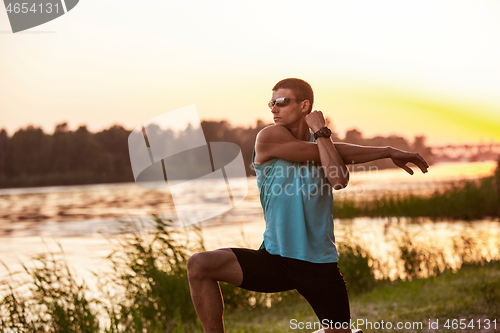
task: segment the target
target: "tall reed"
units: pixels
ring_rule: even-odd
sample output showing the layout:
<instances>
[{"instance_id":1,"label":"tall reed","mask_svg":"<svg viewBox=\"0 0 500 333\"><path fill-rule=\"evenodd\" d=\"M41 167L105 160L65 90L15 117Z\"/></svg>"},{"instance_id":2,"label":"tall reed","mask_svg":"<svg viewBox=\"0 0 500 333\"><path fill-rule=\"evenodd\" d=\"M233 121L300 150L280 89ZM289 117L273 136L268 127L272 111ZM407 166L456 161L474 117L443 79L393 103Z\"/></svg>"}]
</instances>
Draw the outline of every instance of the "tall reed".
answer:
<instances>
[{"instance_id":1,"label":"tall reed","mask_svg":"<svg viewBox=\"0 0 500 333\"><path fill-rule=\"evenodd\" d=\"M25 271L32 280L15 285L3 283L1 290L6 294L0 302L0 329L4 332L99 332L98 308L101 302L89 295L89 290L85 284L77 281L65 261L59 260L52 254L45 254L34 258L30 266L23 265Z\"/></svg>"}]
</instances>

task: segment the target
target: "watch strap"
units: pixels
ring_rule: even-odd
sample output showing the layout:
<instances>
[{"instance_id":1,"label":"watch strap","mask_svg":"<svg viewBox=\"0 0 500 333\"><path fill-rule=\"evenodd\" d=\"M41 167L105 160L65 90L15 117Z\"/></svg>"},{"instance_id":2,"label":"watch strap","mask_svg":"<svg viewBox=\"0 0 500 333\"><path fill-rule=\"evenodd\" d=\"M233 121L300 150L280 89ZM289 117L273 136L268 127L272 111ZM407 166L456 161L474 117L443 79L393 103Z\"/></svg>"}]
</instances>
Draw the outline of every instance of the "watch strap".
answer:
<instances>
[{"instance_id":1,"label":"watch strap","mask_svg":"<svg viewBox=\"0 0 500 333\"><path fill-rule=\"evenodd\" d=\"M326 126L324 126L316 132L314 133L314 137L316 140L320 137L323 137L330 138L331 134L331 130Z\"/></svg>"}]
</instances>

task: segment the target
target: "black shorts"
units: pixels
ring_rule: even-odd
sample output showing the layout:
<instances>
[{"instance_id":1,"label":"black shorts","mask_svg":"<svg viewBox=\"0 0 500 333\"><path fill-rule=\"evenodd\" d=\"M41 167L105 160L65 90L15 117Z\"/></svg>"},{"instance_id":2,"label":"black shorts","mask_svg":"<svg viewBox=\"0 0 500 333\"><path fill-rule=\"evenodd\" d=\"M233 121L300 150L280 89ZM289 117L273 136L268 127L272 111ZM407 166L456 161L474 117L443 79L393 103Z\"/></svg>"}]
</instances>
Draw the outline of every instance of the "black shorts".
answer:
<instances>
[{"instance_id":1,"label":"black shorts","mask_svg":"<svg viewBox=\"0 0 500 333\"><path fill-rule=\"evenodd\" d=\"M322 323L326 320L330 323L343 322L350 322L350 311L347 290L345 281L339 270L337 263L314 263L270 254L264 249L255 250L238 248L231 248L237 258L243 272L243 283L238 287L254 291L271 293L296 289L309 303Z\"/></svg>"}]
</instances>

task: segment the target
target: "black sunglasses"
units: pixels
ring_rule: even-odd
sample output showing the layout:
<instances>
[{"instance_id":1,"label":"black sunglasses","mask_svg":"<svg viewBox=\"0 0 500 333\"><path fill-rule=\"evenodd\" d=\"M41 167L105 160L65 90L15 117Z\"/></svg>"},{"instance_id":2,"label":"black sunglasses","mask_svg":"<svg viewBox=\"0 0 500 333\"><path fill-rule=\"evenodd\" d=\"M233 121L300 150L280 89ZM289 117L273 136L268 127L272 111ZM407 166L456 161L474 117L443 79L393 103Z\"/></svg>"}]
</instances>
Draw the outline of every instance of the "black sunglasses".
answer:
<instances>
[{"instance_id":1,"label":"black sunglasses","mask_svg":"<svg viewBox=\"0 0 500 333\"><path fill-rule=\"evenodd\" d=\"M287 105L288 105L291 100L297 100L297 99L285 97L280 97L282 98L276 98L278 99L269 101L268 105L271 110L276 104L279 107L283 107Z\"/></svg>"}]
</instances>

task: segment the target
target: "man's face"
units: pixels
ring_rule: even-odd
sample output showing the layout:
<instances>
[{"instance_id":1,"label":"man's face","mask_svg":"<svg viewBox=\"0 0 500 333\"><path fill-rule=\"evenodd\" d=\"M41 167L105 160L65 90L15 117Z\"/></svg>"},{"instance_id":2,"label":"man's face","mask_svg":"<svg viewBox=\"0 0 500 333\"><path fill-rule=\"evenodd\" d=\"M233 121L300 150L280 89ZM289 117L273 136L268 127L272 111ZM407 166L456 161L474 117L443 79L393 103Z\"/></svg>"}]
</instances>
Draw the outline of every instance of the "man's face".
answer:
<instances>
[{"instance_id":1,"label":"man's face","mask_svg":"<svg viewBox=\"0 0 500 333\"><path fill-rule=\"evenodd\" d=\"M304 105L305 101L300 101L296 100L295 96L291 90L282 88L277 90L278 91L273 91L271 100L274 101L279 98L288 98L291 100L284 106L279 106L276 104L272 107L271 111L273 114L273 120L276 125L281 125L287 127L293 126L299 122L303 121L303 117L305 116L304 109Z\"/></svg>"}]
</instances>

